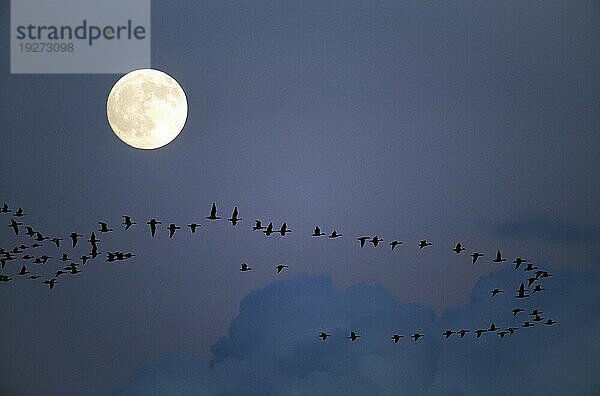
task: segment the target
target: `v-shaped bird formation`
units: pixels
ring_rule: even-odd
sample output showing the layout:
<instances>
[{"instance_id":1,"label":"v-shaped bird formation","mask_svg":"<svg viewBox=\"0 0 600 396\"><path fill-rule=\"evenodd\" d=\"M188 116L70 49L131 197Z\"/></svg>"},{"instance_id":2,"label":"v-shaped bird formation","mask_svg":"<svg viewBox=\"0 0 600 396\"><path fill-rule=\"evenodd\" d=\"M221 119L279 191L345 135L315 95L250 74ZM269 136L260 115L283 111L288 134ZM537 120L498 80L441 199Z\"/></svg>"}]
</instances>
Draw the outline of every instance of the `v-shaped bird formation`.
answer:
<instances>
[{"instance_id":1,"label":"v-shaped bird formation","mask_svg":"<svg viewBox=\"0 0 600 396\"><path fill-rule=\"evenodd\" d=\"M99 246L101 241L95 233L104 234L118 232L105 221L98 221L99 229L89 232L89 253L72 260L68 254L77 247L84 235L74 231L64 236L46 236L32 224L25 224L26 212L20 207L13 211L5 202L0 208L0 215L11 217L7 226L13 231L15 238L29 238L31 244L17 243L11 248L0 247L0 261L3 272L9 263L17 263L13 277L38 281L52 290L59 283L59 277L76 275L81 273L84 266L102 254ZM497 334L500 339L516 334L519 328L530 328L538 325L551 326L559 323L551 318L544 317L542 311L536 308L532 310L520 325L498 326L493 322L488 326L475 329L448 329L441 336L448 339L455 335L462 340L469 332L477 340L485 334ZM513 262L515 271L522 267L527 278L515 286L513 297L517 301L548 291L541 282L555 275L520 257L516 257ZM150 238L155 238L162 227L168 232L169 239L176 237L177 232L183 232L184 227L171 222L167 226L155 218L150 218L146 223ZM292 231L284 221L277 229L271 221L264 227L263 221L257 219L251 228L252 232L261 231L267 238L274 234L284 237ZM32 273L34 266L46 265L51 259L68 264L55 272L53 276L46 279L40 274ZM385 240L377 235L362 235L356 238L359 248L364 248L368 243L375 249ZM110 262L129 260L136 256L133 252L107 251L105 261ZM343 234L334 228L328 234L317 225L310 236L314 238L325 237L332 240L342 238ZM122 215L123 233L128 231L137 224L130 215ZM227 221L235 228L242 220L236 205ZM218 214L217 204L213 203L206 219L214 223L222 219ZM520 307L516 307L507 313L507 320L515 321L526 310ZM498 287L490 290L490 303L504 294L505 290ZM43 246L56 250L55 257L44 254L36 254L36 250ZM499 264L508 262L499 249L490 261ZM458 241L449 251L459 255L467 249ZM486 255L477 250L470 254L472 265ZM186 226L191 234L195 234L203 224L192 222ZM423 239L417 245L419 251L433 246L433 242ZM353 330L345 338L355 343L362 336ZM393 238L388 245L391 252L404 243ZM240 272L250 272L253 268L246 262L242 262L239 269ZM416 331L410 337L415 343L426 336ZM324 342L333 335L321 330L318 337ZM0 282L9 282L13 280L10 274L1 273ZM277 275L289 266L284 264L279 264L274 267ZM390 339L398 344L405 335L393 334ZM63 244L63 240L70 240L70 244Z\"/></svg>"}]
</instances>

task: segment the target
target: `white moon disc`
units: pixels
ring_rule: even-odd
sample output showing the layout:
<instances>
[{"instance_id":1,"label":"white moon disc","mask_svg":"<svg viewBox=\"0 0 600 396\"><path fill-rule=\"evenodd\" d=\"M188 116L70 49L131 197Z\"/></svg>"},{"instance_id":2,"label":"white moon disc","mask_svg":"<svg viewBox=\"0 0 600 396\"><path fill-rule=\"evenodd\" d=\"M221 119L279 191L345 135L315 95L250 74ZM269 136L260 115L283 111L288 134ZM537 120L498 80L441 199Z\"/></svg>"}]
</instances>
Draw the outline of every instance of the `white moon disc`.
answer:
<instances>
[{"instance_id":1,"label":"white moon disc","mask_svg":"<svg viewBox=\"0 0 600 396\"><path fill-rule=\"evenodd\" d=\"M184 92L180 85L172 77L165 73L154 69L141 69L130 72L119 79L112 88L107 98L107 117L110 125L117 137L130 146L140 149L156 149L169 143L177 137L184 126L187 116L187 100Z\"/></svg>"}]
</instances>

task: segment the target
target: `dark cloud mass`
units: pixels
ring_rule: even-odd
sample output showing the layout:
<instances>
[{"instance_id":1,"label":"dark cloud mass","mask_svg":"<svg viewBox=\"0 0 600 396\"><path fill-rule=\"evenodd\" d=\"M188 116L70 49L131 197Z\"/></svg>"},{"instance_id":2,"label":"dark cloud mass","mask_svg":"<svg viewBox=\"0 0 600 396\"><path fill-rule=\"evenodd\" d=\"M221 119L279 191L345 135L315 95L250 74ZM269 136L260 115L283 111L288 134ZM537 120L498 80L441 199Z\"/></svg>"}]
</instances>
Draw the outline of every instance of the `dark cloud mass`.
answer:
<instances>
[{"instance_id":1,"label":"dark cloud mass","mask_svg":"<svg viewBox=\"0 0 600 396\"><path fill-rule=\"evenodd\" d=\"M167 354L157 361L138 367L125 384L115 389L113 394L254 394L258 395L293 394L356 394L390 395L394 394L501 395L517 393L559 395L569 394L592 395L600 389L600 379L595 375L600 359L600 346L595 335L600 329L596 314L600 308L599 269L563 270L545 282L546 294L531 297L519 305L512 293L526 273L506 267L498 272L482 278L475 286L469 304L449 308L438 318L428 307L403 303L381 286L361 284L342 290L335 287L328 276L302 276L277 282L253 292L241 303L239 314L232 323L227 336L220 339L212 348L214 356L211 360L177 353ZM501 328L520 326L533 308L543 310L543 316L558 321L553 327L538 323L531 329L522 328L502 339L496 334L484 334L479 340L472 334L475 329L488 327L492 321ZM461 340L456 334L445 340L441 334L447 329L456 329L468 328L472 331ZM502 286L506 293L491 300L489 289ZM354 344L345 338L352 329L362 336ZM332 337L323 342L316 337L321 330L333 333ZM425 336L416 343L407 337L414 332L422 332ZM406 336L396 345L389 339L394 332ZM514 318L511 311L516 305L526 310Z\"/></svg>"}]
</instances>

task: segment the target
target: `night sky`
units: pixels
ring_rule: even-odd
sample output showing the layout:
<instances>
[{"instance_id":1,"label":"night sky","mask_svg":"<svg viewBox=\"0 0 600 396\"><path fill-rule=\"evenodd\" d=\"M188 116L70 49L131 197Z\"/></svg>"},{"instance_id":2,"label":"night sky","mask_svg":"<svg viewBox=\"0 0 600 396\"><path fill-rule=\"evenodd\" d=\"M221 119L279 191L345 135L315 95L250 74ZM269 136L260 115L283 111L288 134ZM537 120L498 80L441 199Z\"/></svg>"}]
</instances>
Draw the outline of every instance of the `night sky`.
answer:
<instances>
[{"instance_id":1,"label":"night sky","mask_svg":"<svg viewBox=\"0 0 600 396\"><path fill-rule=\"evenodd\" d=\"M8 395L124 394L466 394L598 394L600 358L600 172L600 4L596 1L533 1L432 3L417 1L190 1L152 2L152 67L172 75L186 91L189 109L187 124L177 139L161 149L145 151L127 146L112 133L106 117L106 96L121 74L10 75L10 14L7 0L1 6L0 117L0 202L28 213L18 221L64 240L59 250L46 243L33 253L54 256L44 265L27 264L29 270L45 276L35 281L16 275L25 260L10 261L2 271L14 280L0 284L0 393ZM66 264L57 259L64 252L75 259L89 251L88 234L98 230L98 221L106 221L116 231L99 236L102 255L82 266L80 275L62 275L52 291L41 282ZM540 283L547 289L519 302L514 291L529 275L511 262L518 255L555 275ZM558 323L550 327L541 323L502 338L488 332L478 340L473 332L491 325L519 327L536 307ZM0 214L0 246L6 249L32 240L9 229L10 214ZM293 229L284 237L251 231L255 218ZM205 220L214 201L225 220L236 205L243 220L237 225ZM195 235L183 228L170 239L166 227L170 222L183 226L195 221L203 224ZM127 261L106 262L106 251L130 251L137 255ZM378 234L385 242L360 248L357 237ZM316 224L328 234L335 229L344 236L334 239L310 236ZM163 222L153 239L145 222L154 217ZM470 329L465 338L441 336L446 329ZM72 250L67 236L75 230L86 237ZM121 215L130 215L138 224L124 232ZM499 265L491 261L499 248L508 261ZM450 251L459 240L467 250L458 255ZM474 251L485 253L474 266L469 255ZM416 245L424 238L434 244L420 251ZM362 335L355 343L345 338L352 330ZM273 267L282 262L290 266L278 275ZM416 331L426 335L416 343L408 337ZM404 242L392 251L387 243L395 239ZM389 339L395 333L405 335L397 345ZM333 335L324 342L317 337L321 330ZM511 310L518 305L526 310L513 318ZM505 292L492 298L489 291L497 287ZM253 270L238 271L245 260Z\"/></svg>"}]
</instances>

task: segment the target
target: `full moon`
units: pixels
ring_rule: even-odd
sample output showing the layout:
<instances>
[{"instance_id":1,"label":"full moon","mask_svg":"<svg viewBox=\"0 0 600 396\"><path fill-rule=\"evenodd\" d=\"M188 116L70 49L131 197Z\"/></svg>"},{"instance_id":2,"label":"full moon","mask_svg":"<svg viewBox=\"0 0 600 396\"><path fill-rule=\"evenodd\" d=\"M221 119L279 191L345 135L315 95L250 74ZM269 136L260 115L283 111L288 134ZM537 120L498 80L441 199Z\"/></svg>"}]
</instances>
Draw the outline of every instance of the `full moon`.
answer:
<instances>
[{"instance_id":1,"label":"full moon","mask_svg":"<svg viewBox=\"0 0 600 396\"><path fill-rule=\"evenodd\" d=\"M176 138L184 126L187 116L187 101L184 91L174 78L163 72L152 69L141 69L130 72L119 79L112 88L107 98L107 117L112 130L120 140L133 147L140 149L155 149L166 145Z\"/></svg>"}]
</instances>

